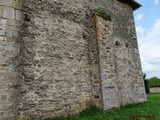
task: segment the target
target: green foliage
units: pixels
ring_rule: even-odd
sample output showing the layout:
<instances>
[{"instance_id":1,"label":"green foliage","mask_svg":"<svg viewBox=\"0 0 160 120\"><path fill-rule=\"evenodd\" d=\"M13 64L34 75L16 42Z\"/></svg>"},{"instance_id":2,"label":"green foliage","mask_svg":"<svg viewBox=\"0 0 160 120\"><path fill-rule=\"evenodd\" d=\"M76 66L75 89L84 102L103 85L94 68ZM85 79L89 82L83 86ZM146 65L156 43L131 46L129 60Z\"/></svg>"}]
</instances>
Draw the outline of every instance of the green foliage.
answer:
<instances>
[{"instance_id":1,"label":"green foliage","mask_svg":"<svg viewBox=\"0 0 160 120\"><path fill-rule=\"evenodd\" d=\"M103 112L96 107L93 106L82 111L79 115L74 117L75 116L65 118L49 119L45 119L48 120L150 120L148 119L160 120L160 112L159 108L160 104L160 94L149 94L147 95L148 101L144 103L143 103L127 105L120 108L114 109L108 110L110 111ZM156 118L147 118L150 116L154 116ZM133 117L137 117L138 115L138 118L131 118Z\"/></svg>"},{"instance_id":2,"label":"green foliage","mask_svg":"<svg viewBox=\"0 0 160 120\"><path fill-rule=\"evenodd\" d=\"M94 114L92 113L101 113L102 111L98 108L96 106L92 106L82 111L79 115L82 116L90 116Z\"/></svg>"},{"instance_id":3,"label":"green foliage","mask_svg":"<svg viewBox=\"0 0 160 120\"><path fill-rule=\"evenodd\" d=\"M149 87L160 87L160 78L154 77L153 77L149 79Z\"/></svg>"},{"instance_id":4,"label":"green foliage","mask_svg":"<svg viewBox=\"0 0 160 120\"><path fill-rule=\"evenodd\" d=\"M107 13L105 9L101 8L96 9L94 10L97 14L106 19L112 20L111 19L111 14Z\"/></svg>"},{"instance_id":5,"label":"green foliage","mask_svg":"<svg viewBox=\"0 0 160 120\"><path fill-rule=\"evenodd\" d=\"M149 88L149 81L150 80L146 79L144 81L146 93L150 93Z\"/></svg>"},{"instance_id":6,"label":"green foliage","mask_svg":"<svg viewBox=\"0 0 160 120\"><path fill-rule=\"evenodd\" d=\"M145 81L146 77L146 73L143 73L143 78Z\"/></svg>"},{"instance_id":7,"label":"green foliage","mask_svg":"<svg viewBox=\"0 0 160 120\"><path fill-rule=\"evenodd\" d=\"M143 77L145 88L146 93L147 93L151 92L149 90L149 81L150 80L146 79L146 74L144 72Z\"/></svg>"}]
</instances>

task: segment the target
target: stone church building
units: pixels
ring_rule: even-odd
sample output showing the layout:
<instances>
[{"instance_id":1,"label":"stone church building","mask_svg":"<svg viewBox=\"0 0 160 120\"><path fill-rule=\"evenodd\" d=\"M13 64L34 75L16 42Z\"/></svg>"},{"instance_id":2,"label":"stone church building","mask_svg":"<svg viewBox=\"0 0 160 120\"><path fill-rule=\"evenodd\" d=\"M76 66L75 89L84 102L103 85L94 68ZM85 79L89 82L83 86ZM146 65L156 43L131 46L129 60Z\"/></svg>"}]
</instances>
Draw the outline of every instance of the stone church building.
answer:
<instances>
[{"instance_id":1,"label":"stone church building","mask_svg":"<svg viewBox=\"0 0 160 120\"><path fill-rule=\"evenodd\" d=\"M143 80L135 27L133 15L133 11L142 6L134 0L0 0L0 120L39 120L45 117L51 117L78 113L89 106L94 105L104 110L106 110L128 104L133 103L137 103L146 101L146 97Z\"/></svg>"}]
</instances>

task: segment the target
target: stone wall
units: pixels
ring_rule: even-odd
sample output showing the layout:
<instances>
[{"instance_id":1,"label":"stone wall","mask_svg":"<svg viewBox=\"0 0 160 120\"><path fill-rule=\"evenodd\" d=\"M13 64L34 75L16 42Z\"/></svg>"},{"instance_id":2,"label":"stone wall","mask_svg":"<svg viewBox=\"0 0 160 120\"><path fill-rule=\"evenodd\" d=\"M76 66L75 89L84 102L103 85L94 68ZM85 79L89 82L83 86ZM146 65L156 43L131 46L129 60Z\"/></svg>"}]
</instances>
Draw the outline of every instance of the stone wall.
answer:
<instances>
[{"instance_id":1,"label":"stone wall","mask_svg":"<svg viewBox=\"0 0 160 120\"><path fill-rule=\"evenodd\" d=\"M18 85L18 67L17 67L19 63L19 37L18 33L20 29L21 7L21 1L19 0L0 0L0 120L4 120L8 119L13 120L15 116L16 112L17 93Z\"/></svg>"},{"instance_id":2,"label":"stone wall","mask_svg":"<svg viewBox=\"0 0 160 120\"><path fill-rule=\"evenodd\" d=\"M40 1L26 0L23 5L23 13L25 21L22 26L22 31L21 36L23 41L21 41L21 53L20 66L21 70L20 80L21 78L20 96L18 100L18 104L19 118L23 120L27 118L29 119L33 117L46 117L64 115L71 114L75 114L79 112L83 109L92 104L91 98L92 92L91 82L89 79L89 70L90 68L88 63L89 55L89 28L88 30L89 22L89 18L87 15L87 6L86 8L84 0L73 0L65 1L67 0L56 1L48 0L44 1Z\"/></svg>"},{"instance_id":3,"label":"stone wall","mask_svg":"<svg viewBox=\"0 0 160 120\"><path fill-rule=\"evenodd\" d=\"M144 87L137 43L133 15L133 11L131 7L116 0L66 0L21 0L0 0L1 23L0 36L1 41L0 45L1 55L1 68L0 70L1 76L0 80L1 90L0 114L0 118L11 117L17 117L18 120L39 120L45 117L49 117L72 114L78 113L91 105L95 105L105 110L127 104L146 101L145 91ZM98 8L104 8L111 16L112 20L103 19L103 16L98 15L93 11ZM21 17L21 7L22 9L22 20Z\"/></svg>"},{"instance_id":4,"label":"stone wall","mask_svg":"<svg viewBox=\"0 0 160 120\"><path fill-rule=\"evenodd\" d=\"M142 102L146 100L144 85L143 81L140 61L139 57L139 53L136 36L135 29L135 27L132 8L126 4L121 3L115 0L107 0L109 1L103 0L96 1L92 0L92 9L99 8L104 8L108 13L112 15L112 20L111 22L107 22L102 19L99 19L98 27L99 31L98 34L99 46L100 70L100 77L102 82L102 86L103 104L104 109L108 109L113 107L127 104L131 103Z\"/></svg>"},{"instance_id":5,"label":"stone wall","mask_svg":"<svg viewBox=\"0 0 160 120\"><path fill-rule=\"evenodd\" d=\"M160 93L160 87L152 87L154 88L150 88L149 87L150 93Z\"/></svg>"}]
</instances>

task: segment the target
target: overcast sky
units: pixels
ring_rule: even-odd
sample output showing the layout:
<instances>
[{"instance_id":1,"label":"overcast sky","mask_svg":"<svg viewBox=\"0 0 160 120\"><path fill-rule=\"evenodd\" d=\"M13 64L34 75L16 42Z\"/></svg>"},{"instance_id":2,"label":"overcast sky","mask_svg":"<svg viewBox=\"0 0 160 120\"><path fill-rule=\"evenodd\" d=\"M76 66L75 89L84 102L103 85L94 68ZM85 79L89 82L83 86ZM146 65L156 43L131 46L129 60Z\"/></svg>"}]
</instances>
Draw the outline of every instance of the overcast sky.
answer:
<instances>
[{"instance_id":1,"label":"overcast sky","mask_svg":"<svg viewBox=\"0 0 160 120\"><path fill-rule=\"evenodd\" d=\"M147 78L153 77L155 76L160 78L160 0L135 0L138 2L142 5L142 7L134 12L135 18L136 28L138 40L139 47L142 66L142 68L143 72L147 74Z\"/></svg>"}]
</instances>

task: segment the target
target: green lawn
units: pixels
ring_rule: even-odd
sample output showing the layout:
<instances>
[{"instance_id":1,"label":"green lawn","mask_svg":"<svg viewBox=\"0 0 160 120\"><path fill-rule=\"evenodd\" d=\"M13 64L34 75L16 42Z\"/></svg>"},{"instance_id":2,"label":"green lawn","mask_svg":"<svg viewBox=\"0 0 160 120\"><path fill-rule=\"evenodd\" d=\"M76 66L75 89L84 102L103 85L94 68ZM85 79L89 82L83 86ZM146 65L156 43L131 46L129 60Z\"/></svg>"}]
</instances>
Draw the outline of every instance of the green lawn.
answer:
<instances>
[{"instance_id":1,"label":"green lawn","mask_svg":"<svg viewBox=\"0 0 160 120\"><path fill-rule=\"evenodd\" d=\"M148 94L147 97L148 101L142 104L130 105L122 107L119 109L110 110L105 112L103 112L99 110L95 107L92 107L85 110L78 115L80 116L74 117L68 117L67 119L61 118L44 119L47 120L160 120L160 94Z\"/></svg>"}]
</instances>

